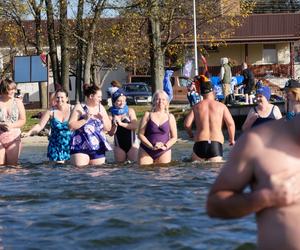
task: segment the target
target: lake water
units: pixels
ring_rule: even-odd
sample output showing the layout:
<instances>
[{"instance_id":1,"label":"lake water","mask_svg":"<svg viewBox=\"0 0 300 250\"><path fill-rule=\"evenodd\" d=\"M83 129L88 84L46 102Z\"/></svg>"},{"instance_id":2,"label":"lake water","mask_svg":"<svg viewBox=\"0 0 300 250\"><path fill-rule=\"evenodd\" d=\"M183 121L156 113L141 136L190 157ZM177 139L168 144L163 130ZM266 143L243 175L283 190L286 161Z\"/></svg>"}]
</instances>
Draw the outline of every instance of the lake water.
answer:
<instances>
[{"instance_id":1,"label":"lake water","mask_svg":"<svg viewBox=\"0 0 300 250\"><path fill-rule=\"evenodd\" d=\"M63 166L48 164L45 160L45 147L26 147L21 158L22 168L5 167L1 169L0 182L0 248L9 249L182 249L234 249L246 242L256 242L256 228L254 215L240 220L220 220L208 218L205 212L205 202L207 193L217 174L220 166L209 164L196 164L188 162L176 162L168 167L148 167L140 168L134 165L118 166L110 164L102 167L75 168L67 165ZM178 161L187 145L182 145L173 151Z\"/></svg>"}]
</instances>

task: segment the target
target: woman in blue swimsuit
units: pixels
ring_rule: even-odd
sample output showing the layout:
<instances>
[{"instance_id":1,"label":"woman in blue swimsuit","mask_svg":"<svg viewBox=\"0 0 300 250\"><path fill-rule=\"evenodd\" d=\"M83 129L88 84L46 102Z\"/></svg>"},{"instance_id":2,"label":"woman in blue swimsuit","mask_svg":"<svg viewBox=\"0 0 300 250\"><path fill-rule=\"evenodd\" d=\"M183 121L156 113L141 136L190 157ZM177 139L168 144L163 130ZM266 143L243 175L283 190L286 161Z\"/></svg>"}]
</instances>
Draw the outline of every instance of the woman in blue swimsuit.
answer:
<instances>
[{"instance_id":1,"label":"woman in blue swimsuit","mask_svg":"<svg viewBox=\"0 0 300 250\"><path fill-rule=\"evenodd\" d=\"M138 147L135 130L136 130L138 125L136 115L134 109L128 107L126 103L126 98L125 94L121 88L112 94L112 102L113 106L109 109L110 113L110 118L112 121L112 127L109 133L110 136L114 136L114 154L116 162L121 163L127 160L132 161L137 161Z\"/></svg>"},{"instance_id":2,"label":"woman in blue swimsuit","mask_svg":"<svg viewBox=\"0 0 300 250\"><path fill-rule=\"evenodd\" d=\"M55 105L44 113L40 120L40 122L33 127L26 133L22 133L22 137L30 136L38 133L45 127L50 119L50 124L51 130L50 134L48 138L49 141L47 155L50 161L54 161L58 163L63 163L68 160L70 160L70 149L71 131L69 130L68 123L71 111L71 106L68 102L68 93L65 89L60 89L55 92Z\"/></svg>"},{"instance_id":3,"label":"woman in blue swimsuit","mask_svg":"<svg viewBox=\"0 0 300 250\"><path fill-rule=\"evenodd\" d=\"M152 107L152 112L146 112L141 121L140 124L138 135L141 142L139 153L138 161L140 165L146 165L156 163L169 163L171 160L171 147L176 143L177 139L177 132L176 121L173 115L169 113L168 107L169 107L168 95L162 90L157 90L153 96Z\"/></svg>"},{"instance_id":4,"label":"woman in blue swimsuit","mask_svg":"<svg viewBox=\"0 0 300 250\"><path fill-rule=\"evenodd\" d=\"M99 165L105 163L105 152L112 149L111 148L106 139L104 132L111 130L111 122L104 107L101 105L102 93L98 86L85 84L83 87L83 91L86 98L86 104L77 104L72 113L69 122L70 129L74 131L71 141L71 163L76 166Z\"/></svg>"}]
</instances>

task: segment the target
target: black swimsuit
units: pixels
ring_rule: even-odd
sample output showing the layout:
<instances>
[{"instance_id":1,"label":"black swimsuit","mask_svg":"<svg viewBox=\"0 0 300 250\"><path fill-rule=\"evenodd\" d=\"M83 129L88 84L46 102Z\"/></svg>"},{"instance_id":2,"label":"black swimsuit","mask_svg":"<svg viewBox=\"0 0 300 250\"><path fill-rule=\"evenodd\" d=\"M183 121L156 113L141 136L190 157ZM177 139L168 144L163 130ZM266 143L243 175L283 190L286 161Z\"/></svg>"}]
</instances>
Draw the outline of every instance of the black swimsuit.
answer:
<instances>
[{"instance_id":1,"label":"black swimsuit","mask_svg":"<svg viewBox=\"0 0 300 250\"><path fill-rule=\"evenodd\" d=\"M275 108L274 104L270 113L267 117L261 117L258 113L256 108L254 106L254 110L259 116L252 125L251 127L254 127L269 121L275 120L276 118L274 114L274 106Z\"/></svg>"},{"instance_id":2,"label":"black swimsuit","mask_svg":"<svg viewBox=\"0 0 300 250\"><path fill-rule=\"evenodd\" d=\"M130 130L121 126L118 126L115 135L114 139L115 145L119 147L127 153L131 148L136 139L136 136L134 131L132 130ZM129 118L125 118L121 121L125 123L130 123L130 122Z\"/></svg>"},{"instance_id":3,"label":"black swimsuit","mask_svg":"<svg viewBox=\"0 0 300 250\"><path fill-rule=\"evenodd\" d=\"M213 158L211 157L223 156L223 148L221 143L216 141L199 141L195 143L193 147L193 151L199 158L206 159Z\"/></svg>"}]
</instances>

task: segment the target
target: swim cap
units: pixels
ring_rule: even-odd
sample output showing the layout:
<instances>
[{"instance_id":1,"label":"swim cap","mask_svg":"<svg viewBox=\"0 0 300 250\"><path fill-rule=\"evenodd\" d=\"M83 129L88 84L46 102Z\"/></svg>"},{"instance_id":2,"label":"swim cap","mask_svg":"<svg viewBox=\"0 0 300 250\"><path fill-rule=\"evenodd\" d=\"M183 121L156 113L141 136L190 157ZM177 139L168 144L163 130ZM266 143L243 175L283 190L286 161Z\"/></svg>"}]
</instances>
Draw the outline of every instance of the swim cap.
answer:
<instances>
[{"instance_id":1,"label":"swim cap","mask_svg":"<svg viewBox=\"0 0 300 250\"><path fill-rule=\"evenodd\" d=\"M125 96L125 91L124 93L123 89L119 89L113 93L112 96L112 103L116 103L114 102L121 96Z\"/></svg>"},{"instance_id":2,"label":"swim cap","mask_svg":"<svg viewBox=\"0 0 300 250\"><path fill-rule=\"evenodd\" d=\"M265 96L265 97L269 102L269 100L271 96L271 91L269 87L267 86L263 86L259 88L256 90L256 95L260 94L264 96Z\"/></svg>"}]
</instances>

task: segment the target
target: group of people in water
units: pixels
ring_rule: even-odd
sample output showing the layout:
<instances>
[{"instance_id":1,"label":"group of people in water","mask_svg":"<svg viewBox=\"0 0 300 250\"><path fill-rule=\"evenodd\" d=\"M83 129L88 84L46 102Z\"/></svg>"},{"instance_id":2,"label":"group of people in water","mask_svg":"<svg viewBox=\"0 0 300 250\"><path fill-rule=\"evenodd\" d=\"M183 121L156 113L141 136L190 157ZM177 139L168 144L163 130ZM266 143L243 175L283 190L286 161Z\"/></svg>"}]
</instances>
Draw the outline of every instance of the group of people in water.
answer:
<instances>
[{"instance_id":1,"label":"group of people in water","mask_svg":"<svg viewBox=\"0 0 300 250\"><path fill-rule=\"evenodd\" d=\"M86 98L85 103L80 103L74 106L69 103L68 92L63 89L58 89L55 93L55 101L50 109L44 112L38 124L34 125L29 131L21 134L21 128L26 122L24 106L21 99L15 97L16 85L13 81L6 79L0 83L0 117L1 121L0 128L0 164L17 164L21 148L21 137L31 136L39 132L49 123L51 128L47 155L50 161L61 163L70 160L74 166L100 165L105 163L105 152L113 149L107 140L106 135L114 136L114 154L116 162L135 161L141 165L170 163L171 159L171 149L177 140L177 129L175 117L169 111L169 97L163 90L156 91L153 96L151 110L145 113L139 124L134 109L127 106L125 92L120 88L116 88L112 95L112 105L107 112L105 108L101 103L102 99L102 93L99 87L95 85L83 85L83 91ZM204 99L193 105L184 122L184 126L188 134L195 142L192 155L192 160L203 160L218 161L222 160L224 138L222 130L223 122L227 127L230 146L235 144L235 123L226 105L216 100L211 82L207 79L201 83L199 91ZM242 129L247 131L252 127L273 119L280 119L282 115L278 107L269 103L271 92L270 88L262 85L256 92L257 106L251 108ZM297 81L291 80L287 90L287 102L290 110L297 113L300 106ZM193 133L192 126L195 122L195 133Z\"/></svg>"},{"instance_id":2,"label":"group of people in water","mask_svg":"<svg viewBox=\"0 0 300 250\"><path fill-rule=\"evenodd\" d=\"M194 139L192 159L218 161L222 159L224 138L222 131L223 122L227 127L229 144L234 146L209 193L207 201L208 216L226 218L238 218L253 213L257 213L258 233L258 249L300 249L298 222L300 206L300 172L299 168L300 132L300 81L289 80L285 86L286 100L286 115L283 119L279 108L269 103L271 92L270 87L262 86L256 90L257 105L251 108L242 129L246 132L235 142L235 123L226 105L215 100L212 84L208 81L201 83L200 89L203 100L193 104L184 122L184 126L189 136ZM83 89L86 101L73 107L69 103L67 91L60 89L55 92L55 104L44 113L38 124L34 125L28 132L22 133L24 137L40 132L49 121L52 130L49 136L48 157L50 161L63 162L70 160L75 166L98 165L105 163L105 152L112 149L106 138L107 134L114 137L114 153L116 162L137 161L140 165L167 163L171 162L171 149L177 140L177 130L175 116L169 112L169 97L162 89L154 92L151 110L145 113L139 124L134 110L126 105L126 96L122 89L118 89L112 93L112 107L107 111L101 103L102 93L98 86L92 85L84 85ZM16 97L16 83L5 78L0 84L0 165L17 165L21 148L21 129L26 121L25 109L21 99ZM195 121L195 132L191 127ZM245 188L250 185L251 191ZM138 128L137 137L135 132ZM138 136L140 145L137 141Z\"/></svg>"},{"instance_id":3,"label":"group of people in water","mask_svg":"<svg viewBox=\"0 0 300 250\"><path fill-rule=\"evenodd\" d=\"M127 106L125 92L119 87L111 94L112 104L107 113L105 107L101 104L102 98L102 93L99 87L95 85L83 85L83 91L86 98L85 103L81 103L74 106L69 103L68 92L63 89L58 89L55 93L55 100L52 107L44 112L38 124L34 125L29 131L21 134L21 127L26 123L25 109L21 99L15 97L16 85L13 81L6 79L0 83L0 146L0 164L17 165L21 147L21 137L31 136L41 131L49 121L51 127L47 155L50 161L61 163L70 160L74 166L99 165L105 163L105 152L112 149L106 138L107 134L114 137L114 153L115 161L119 163L127 161L137 161L140 165L169 163L171 159L171 147L177 142L177 129L175 117L169 111L169 96L162 90L156 91L153 96L151 110L145 113L139 124L134 109ZM199 91L203 97L202 101L194 103L184 122L184 126L188 134L195 142L192 155L192 160L203 160L218 161L222 160L224 138L222 130L223 122L227 127L230 146L235 144L235 123L226 105L216 100L211 82L207 79L201 83ZM269 103L271 92L270 88L262 85L256 92L257 106L251 108L242 129L247 131L252 127L273 119L280 119L282 115L278 107ZM290 80L287 89L287 104L292 112L297 113L300 108L299 95L300 86L297 85L298 81ZM193 133L192 126L194 122L197 130Z\"/></svg>"},{"instance_id":4,"label":"group of people in water","mask_svg":"<svg viewBox=\"0 0 300 250\"><path fill-rule=\"evenodd\" d=\"M55 93L55 100L51 108L44 112L38 124L34 125L28 132L21 133L21 128L26 123L25 109L21 99L15 97L16 85L12 80L4 79L0 85L0 116L1 120L0 129L0 165L16 165L21 151L21 136L26 137L39 133L49 122L50 130L47 156L51 162L63 163L70 160L71 164L76 166L99 165L105 163L105 152L113 149L107 140L107 135L114 136L114 151L115 161L119 163L127 161L137 161L141 165L157 163L169 163L171 159L171 147L177 140L177 131L175 118L169 111L169 102L167 94L162 90L158 90L153 96L151 111L146 112L140 123L139 129L135 111L127 106L125 92L119 87L112 95L113 106L107 111L101 103L102 99L102 93L99 87L95 85L83 85L83 92L86 98L84 103L80 103L74 106L69 103L68 92L63 89L58 89ZM139 145L136 134L136 129L142 145Z\"/></svg>"}]
</instances>

